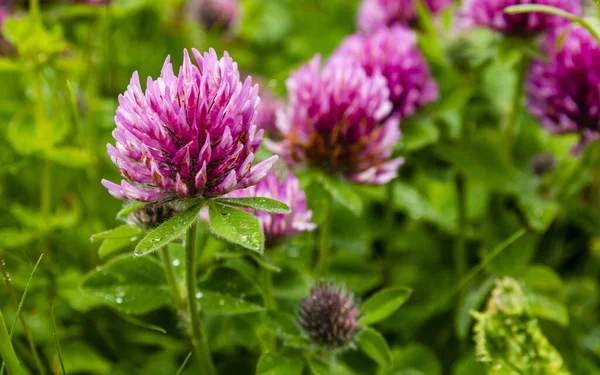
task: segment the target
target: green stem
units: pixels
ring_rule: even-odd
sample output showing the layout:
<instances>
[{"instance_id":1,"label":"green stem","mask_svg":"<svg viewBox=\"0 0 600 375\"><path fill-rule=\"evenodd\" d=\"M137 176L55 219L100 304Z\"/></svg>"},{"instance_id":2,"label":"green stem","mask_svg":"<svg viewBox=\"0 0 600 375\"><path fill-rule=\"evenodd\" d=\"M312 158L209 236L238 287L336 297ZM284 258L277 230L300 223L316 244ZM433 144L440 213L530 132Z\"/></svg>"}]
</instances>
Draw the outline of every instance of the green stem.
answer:
<instances>
[{"instance_id":1,"label":"green stem","mask_svg":"<svg viewBox=\"0 0 600 375\"><path fill-rule=\"evenodd\" d=\"M463 277L455 288L451 295L457 293L477 275L477 273L484 269L489 263L499 255L506 249L516 241L527 233L529 231L526 229L520 229L507 239L496 246L492 251L485 255L481 261L475 266L471 268L467 274Z\"/></svg>"},{"instance_id":2,"label":"green stem","mask_svg":"<svg viewBox=\"0 0 600 375\"><path fill-rule=\"evenodd\" d=\"M460 280L465 274L467 267L466 238L466 226L467 216L465 180L464 176L460 173L455 176L457 207L457 222L458 226L457 231L457 237L454 252L454 259L457 274Z\"/></svg>"},{"instance_id":3,"label":"green stem","mask_svg":"<svg viewBox=\"0 0 600 375\"><path fill-rule=\"evenodd\" d=\"M324 219L319 228L319 257L318 262L316 268L316 274L320 276L324 276L327 271L329 262L331 243L331 218L332 214L331 209L331 203L330 203L323 207L325 211L325 215Z\"/></svg>"},{"instance_id":4,"label":"green stem","mask_svg":"<svg viewBox=\"0 0 600 375\"><path fill-rule=\"evenodd\" d=\"M38 16L39 14L39 0L30 0L30 11L32 15Z\"/></svg>"},{"instance_id":5,"label":"green stem","mask_svg":"<svg viewBox=\"0 0 600 375\"><path fill-rule=\"evenodd\" d=\"M197 292L196 281L196 250L195 246L196 234L196 223L193 223L187 231L186 236L185 250L186 264L186 282L188 302L189 316L191 327L191 339L195 355L195 359L199 366L201 375L215 375L216 371L210 355L210 352L204 336L196 296Z\"/></svg>"},{"instance_id":6,"label":"green stem","mask_svg":"<svg viewBox=\"0 0 600 375\"><path fill-rule=\"evenodd\" d=\"M185 310L185 302L182 297L175 275L172 258L169 249L165 245L160 251L161 259L163 263L163 266L168 285L170 289L171 296L176 310Z\"/></svg>"},{"instance_id":7,"label":"green stem","mask_svg":"<svg viewBox=\"0 0 600 375\"><path fill-rule=\"evenodd\" d=\"M516 65L517 81L514 90L513 98L508 119L503 130L509 152L509 155L512 155L513 140L518 123L522 110L523 99L525 91L525 82L530 63L530 58L522 53L520 58Z\"/></svg>"},{"instance_id":8,"label":"green stem","mask_svg":"<svg viewBox=\"0 0 600 375\"><path fill-rule=\"evenodd\" d=\"M0 354L3 359L8 371L9 375L27 375L27 373L22 366L14 350L1 310L0 311Z\"/></svg>"},{"instance_id":9,"label":"green stem","mask_svg":"<svg viewBox=\"0 0 600 375\"><path fill-rule=\"evenodd\" d=\"M276 309L276 303L274 295L274 289L271 271L264 267L260 267L259 273L260 281L263 291L263 301L265 309L269 311Z\"/></svg>"}]
</instances>

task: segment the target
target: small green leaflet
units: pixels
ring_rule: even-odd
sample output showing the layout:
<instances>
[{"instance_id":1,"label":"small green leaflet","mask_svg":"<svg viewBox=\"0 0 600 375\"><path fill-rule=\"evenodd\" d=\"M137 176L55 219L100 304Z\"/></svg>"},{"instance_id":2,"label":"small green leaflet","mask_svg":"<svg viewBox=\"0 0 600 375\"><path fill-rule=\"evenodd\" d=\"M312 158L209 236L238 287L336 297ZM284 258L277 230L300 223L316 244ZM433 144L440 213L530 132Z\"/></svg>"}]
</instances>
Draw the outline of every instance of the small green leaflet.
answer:
<instances>
[{"instance_id":1,"label":"small green leaflet","mask_svg":"<svg viewBox=\"0 0 600 375\"><path fill-rule=\"evenodd\" d=\"M217 203L229 206L254 209L254 210L270 212L275 213L289 213L290 211L289 207L284 203L273 199L261 197L251 197L249 198L220 198L215 200Z\"/></svg>"},{"instance_id":2,"label":"small green leaflet","mask_svg":"<svg viewBox=\"0 0 600 375\"><path fill-rule=\"evenodd\" d=\"M412 290L407 287L400 286L398 287L391 287L380 291L369 298L360 308L360 313L362 316L360 319L360 325L367 325L376 323L385 319L389 316L405 302L410 297Z\"/></svg>"},{"instance_id":3,"label":"small green leaflet","mask_svg":"<svg viewBox=\"0 0 600 375\"><path fill-rule=\"evenodd\" d=\"M137 256L146 255L156 251L163 247L184 233L196 220L203 206L203 202L190 207L174 216L146 235L136 246L134 254Z\"/></svg>"},{"instance_id":4,"label":"small green leaflet","mask_svg":"<svg viewBox=\"0 0 600 375\"><path fill-rule=\"evenodd\" d=\"M211 232L229 242L233 243L262 254L264 249L264 235L258 219L253 215L244 211L209 201L209 225Z\"/></svg>"}]
</instances>

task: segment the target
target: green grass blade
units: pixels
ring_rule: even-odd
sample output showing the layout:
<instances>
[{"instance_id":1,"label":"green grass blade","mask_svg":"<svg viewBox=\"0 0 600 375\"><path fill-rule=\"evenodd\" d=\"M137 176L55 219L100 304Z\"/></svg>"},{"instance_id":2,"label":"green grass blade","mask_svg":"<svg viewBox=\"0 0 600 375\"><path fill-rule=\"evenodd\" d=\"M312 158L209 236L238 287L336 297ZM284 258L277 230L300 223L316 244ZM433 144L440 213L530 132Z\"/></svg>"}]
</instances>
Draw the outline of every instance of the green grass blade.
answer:
<instances>
[{"instance_id":1,"label":"green grass blade","mask_svg":"<svg viewBox=\"0 0 600 375\"><path fill-rule=\"evenodd\" d=\"M182 364L176 374L176 375L180 375L184 369L187 363L191 357L192 355L192 351L190 351L184 360Z\"/></svg>"},{"instance_id":2,"label":"green grass blade","mask_svg":"<svg viewBox=\"0 0 600 375\"><path fill-rule=\"evenodd\" d=\"M64 365L60 349L60 346L58 336L56 332L56 323L54 311L54 306L52 302L51 307L51 317L53 328L53 335L55 339L56 348L63 375L67 375Z\"/></svg>"},{"instance_id":3,"label":"green grass blade","mask_svg":"<svg viewBox=\"0 0 600 375\"><path fill-rule=\"evenodd\" d=\"M32 280L35 273L42 259L44 254L42 253L35 264L31 274L28 280L22 296L17 309L17 312L12 324L9 337L12 339L17 322L26 297Z\"/></svg>"},{"instance_id":4,"label":"green grass blade","mask_svg":"<svg viewBox=\"0 0 600 375\"><path fill-rule=\"evenodd\" d=\"M7 368L10 375L27 375L27 373L21 364L15 352L2 314L0 310L0 354L4 360Z\"/></svg>"}]
</instances>

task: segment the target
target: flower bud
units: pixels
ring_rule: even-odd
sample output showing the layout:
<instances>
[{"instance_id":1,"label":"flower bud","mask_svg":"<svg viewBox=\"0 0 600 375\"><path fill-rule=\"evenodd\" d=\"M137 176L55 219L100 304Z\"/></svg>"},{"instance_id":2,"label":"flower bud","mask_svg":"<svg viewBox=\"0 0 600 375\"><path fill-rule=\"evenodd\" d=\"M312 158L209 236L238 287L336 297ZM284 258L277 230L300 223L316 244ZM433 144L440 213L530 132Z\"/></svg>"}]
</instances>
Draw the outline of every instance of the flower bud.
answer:
<instances>
[{"instance_id":1,"label":"flower bud","mask_svg":"<svg viewBox=\"0 0 600 375\"><path fill-rule=\"evenodd\" d=\"M351 294L347 292L341 287L337 286L330 282L319 282L311 288L310 295L302 301L299 310L299 324L315 343L333 348L343 347L349 344L360 329L358 325L358 309L352 298Z\"/></svg>"}]
</instances>

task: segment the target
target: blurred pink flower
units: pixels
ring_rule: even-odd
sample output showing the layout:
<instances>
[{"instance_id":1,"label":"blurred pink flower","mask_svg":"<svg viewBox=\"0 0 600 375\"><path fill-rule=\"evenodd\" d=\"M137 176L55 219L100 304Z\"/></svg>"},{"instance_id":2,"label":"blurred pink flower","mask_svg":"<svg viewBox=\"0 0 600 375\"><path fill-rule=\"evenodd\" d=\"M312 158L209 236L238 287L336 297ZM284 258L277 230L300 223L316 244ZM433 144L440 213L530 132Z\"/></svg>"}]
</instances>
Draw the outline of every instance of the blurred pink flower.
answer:
<instances>
[{"instance_id":1,"label":"blurred pink flower","mask_svg":"<svg viewBox=\"0 0 600 375\"><path fill-rule=\"evenodd\" d=\"M419 108L436 100L438 95L438 88L436 82L431 75L427 62L418 50L416 34L406 26L396 25L389 28L383 28L369 35L355 34L347 38L335 52L332 59L346 59L350 61L356 61L370 76L381 73L387 80L387 85L390 92L390 97L393 107L393 114L403 117L411 115Z\"/></svg>"},{"instance_id":2,"label":"blurred pink flower","mask_svg":"<svg viewBox=\"0 0 600 375\"><path fill-rule=\"evenodd\" d=\"M548 37L545 44L545 48L549 56L549 61L539 59L534 61L531 67L527 83L527 92L529 109L534 116L539 119L547 130L554 133L580 133L581 141L574 151L579 151L587 143L598 138L600 130L600 48L595 40L588 31L579 27L567 31L561 44L557 47L557 38L563 34L558 31Z\"/></svg>"},{"instance_id":3,"label":"blurred pink flower","mask_svg":"<svg viewBox=\"0 0 600 375\"><path fill-rule=\"evenodd\" d=\"M416 8L417 0L363 0L359 10L357 23L361 30L367 32L372 32L377 30L382 27L388 27L396 23L407 24L415 21L417 16ZM433 14L437 14L454 2L454 0L425 0L424 2L429 9Z\"/></svg>"},{"instance_id":4,"label":"blurred pink flower","mask_svg":"<svg viewBox=\"0 0 600 375\"><path fill-rule=\"evenodd\" d=\"M491 28L504 33L520 35L551 31L556 28L571 23L567 19L549 14L536 12L520 14L508 14L504 13L504 8L514 5L530 4L549 5L577 15L581 13L581 0L464 0L462 8L459 14L459 20L463 27L476 26L483 26Z\"/></svg>"},{"instance_id":5,"label":"blurred pink flower","mask_svg":"<svg viewBox=\"0 0 600 375\"><path fill-rule=\"evenodd\" d=\"M321 57L317 56L308 63L302 66L288 78L287 83L289 101L285 110L278 119L277 125L283 139L280 143L266 141L269 148L283 157L288 164L295 166L308 164L328 172L342 175L354 182L373 184L384 184L397 176L397 169L403 162L403 158L391 159L393 148L400 137L399 123L398 119L391 117L392 105L386 79L377 71L369 76L363 68L357 64L343 59L334 59L321 68Z\"/></svg>"}]
</instances>

